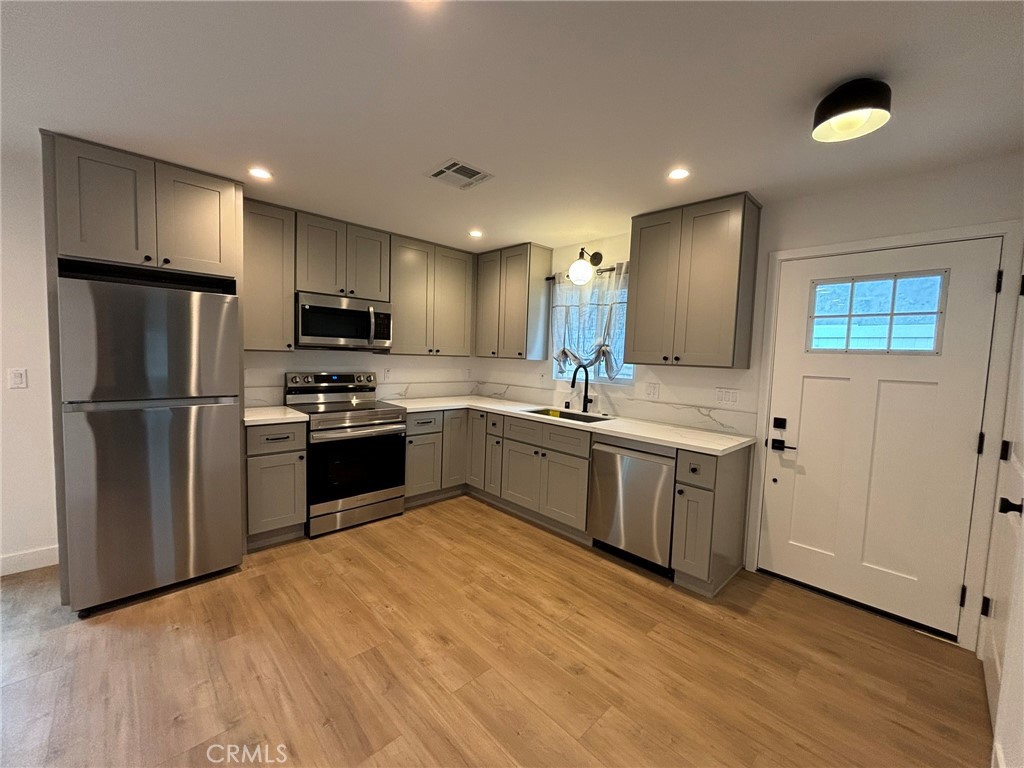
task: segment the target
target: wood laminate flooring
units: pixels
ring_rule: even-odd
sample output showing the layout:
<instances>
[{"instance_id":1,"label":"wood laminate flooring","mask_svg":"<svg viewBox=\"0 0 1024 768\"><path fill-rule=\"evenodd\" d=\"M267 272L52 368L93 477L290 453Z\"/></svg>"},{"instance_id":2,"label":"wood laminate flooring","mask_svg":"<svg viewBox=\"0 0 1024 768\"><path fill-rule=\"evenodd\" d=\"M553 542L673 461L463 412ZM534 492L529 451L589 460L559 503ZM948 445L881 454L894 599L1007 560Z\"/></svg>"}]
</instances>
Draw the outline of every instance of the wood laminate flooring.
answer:
<instances>
[{"instance_id":1,"label":"wood laminate flooring","mask_svg":"<svg viewBox=\"0 0 1024 768\"><path fill-rule=\"evenodd\" d=\"M275 759L283 743L288 765L445 766L911 766L988 766L991 736L980 663L971 654L900 625L766 576L741 573L716 600L705 600L464 496L318 540L294 542L248 556L239 570L80 620L59 604L56 569L49 568L2 579L2 765L206 766L232 743Z\"/></svg>"}]
</instances>

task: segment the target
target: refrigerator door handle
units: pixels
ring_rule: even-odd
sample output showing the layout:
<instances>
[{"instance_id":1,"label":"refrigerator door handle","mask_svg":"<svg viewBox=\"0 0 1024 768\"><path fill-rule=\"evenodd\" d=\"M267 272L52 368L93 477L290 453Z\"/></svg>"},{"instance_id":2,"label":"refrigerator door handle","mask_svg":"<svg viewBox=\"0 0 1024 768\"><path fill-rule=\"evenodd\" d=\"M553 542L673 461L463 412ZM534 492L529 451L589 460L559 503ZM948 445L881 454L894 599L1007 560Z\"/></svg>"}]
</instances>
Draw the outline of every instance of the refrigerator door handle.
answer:
<instances>
[{"instance_id":1,"label":"refrigerator door handle","mask_svg":"<svg viewBox=\"0 0 1024 768\"><path fill-rule=\"evenodd\" d=\"M62 411L66 413L83 412L136 410L149 410L163 408L204 405L236 405L240 402L238 396L222 396L220 397L209 397L145 400L117 401L94 401L66 402L62 404Z\"/></svg>"}]
</instances>

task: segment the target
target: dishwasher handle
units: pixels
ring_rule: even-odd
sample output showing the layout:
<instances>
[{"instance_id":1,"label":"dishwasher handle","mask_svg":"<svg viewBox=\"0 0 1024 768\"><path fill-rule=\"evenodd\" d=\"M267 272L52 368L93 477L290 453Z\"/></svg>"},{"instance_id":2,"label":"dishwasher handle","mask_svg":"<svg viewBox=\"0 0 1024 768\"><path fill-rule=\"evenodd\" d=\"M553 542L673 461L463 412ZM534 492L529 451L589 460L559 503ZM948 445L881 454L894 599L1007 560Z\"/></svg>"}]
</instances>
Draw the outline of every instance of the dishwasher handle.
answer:
<instances>
[{"instance_id":1,"label":"dishwasher handle","mask_svg":"<svg viewBox=\"0 0 1024 768\"><path fill-rule=\"evenodd\" d=\"M675 467L675 457L667 457L656 454L643 452L602 443L595 443L592 448L593 452L600 452L659 463L665 466Z\"/></svg>"}]
</instances>

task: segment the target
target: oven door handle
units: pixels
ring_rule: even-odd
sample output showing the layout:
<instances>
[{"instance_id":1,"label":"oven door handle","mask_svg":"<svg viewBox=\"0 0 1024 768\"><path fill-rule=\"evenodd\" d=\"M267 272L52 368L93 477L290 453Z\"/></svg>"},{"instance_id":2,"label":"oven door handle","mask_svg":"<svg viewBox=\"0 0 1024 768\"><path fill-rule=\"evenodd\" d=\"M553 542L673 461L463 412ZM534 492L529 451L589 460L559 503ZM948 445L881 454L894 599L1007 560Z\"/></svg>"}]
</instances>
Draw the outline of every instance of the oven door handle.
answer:
<instances>
[{"instance_id":1,"label":"oven door handle","mask_svg":"<svg viewBox=\"0 0 1024 768\"><path fill-rule=\"evenodd\" d=\"M370 320L369 325L369 336L368 341L369 345L373 346L375 339L375 313L372 304L369 308L369 316Z\"/></svg>"},{"instance_id":2,"label":"oven door handle","mask_svg":"<svg viewBox=\"0 0 1024 768\"><path fill-rule=\"evenodd\" d=\"M404 434L406 430L406 424L396 424L377 427L349 429L330 430L317 432L311 432L309 438L311 443L315 443L362 438L392 434Z\"/></svg>"}]
</instances>

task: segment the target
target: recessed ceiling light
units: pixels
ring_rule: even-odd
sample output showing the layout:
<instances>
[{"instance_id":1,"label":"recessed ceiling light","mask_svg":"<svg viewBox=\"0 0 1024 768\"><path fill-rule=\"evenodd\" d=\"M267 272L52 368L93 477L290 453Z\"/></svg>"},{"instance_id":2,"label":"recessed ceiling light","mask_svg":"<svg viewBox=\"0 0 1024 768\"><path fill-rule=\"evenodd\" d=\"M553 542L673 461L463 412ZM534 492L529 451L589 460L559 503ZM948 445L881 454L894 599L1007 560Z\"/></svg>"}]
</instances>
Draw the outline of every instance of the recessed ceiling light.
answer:
<instances>
[{"instance_id":1,"label":"recessed ceiling light","mask_svg":"<svg viewBox=\"0 0 1024 768\"><path fill-rule=\"evenodd\" d=\"M272 178L272 175L270 171L260 166L253 166L248 169L248 173L255 178L263 180L268 180Z\"/></svg>"},{"instance_id":2,"label":"recessed ceiling light","mask_svg":"<svg viewBox=\"0 0 1024 768\"><path fill-rule=\"evenodd\" d=\"M469 236L474 238L478 238L482 237L483 233L480 229L472 229L468 231Z\"/></svg>"},{"instance_id":3,"label":"recessed ceiling light","mask_svg":"<svg viewBox=\"0 0 1024 768\"><path fill-rule=\"evenodd\" d=\"M681 168L677 168L670 171L667 178L674 180L680 180L688 177L690 173L687 169Z\"/></svg>"},{"instance_id":4,"label":"recessed ceiling light","mask_svg":"<svg viewBox=\"0 0 1024 768\"><path fill-rule=\"evenodd\" d=\"M815 111L812 138L817 141L830 143L844 141L860 137L879 129L889 121L891 114L891 89L885 82L868 78L861 78L844 83L827 95L818 105Z\"/></svg>"}]
</instances>

